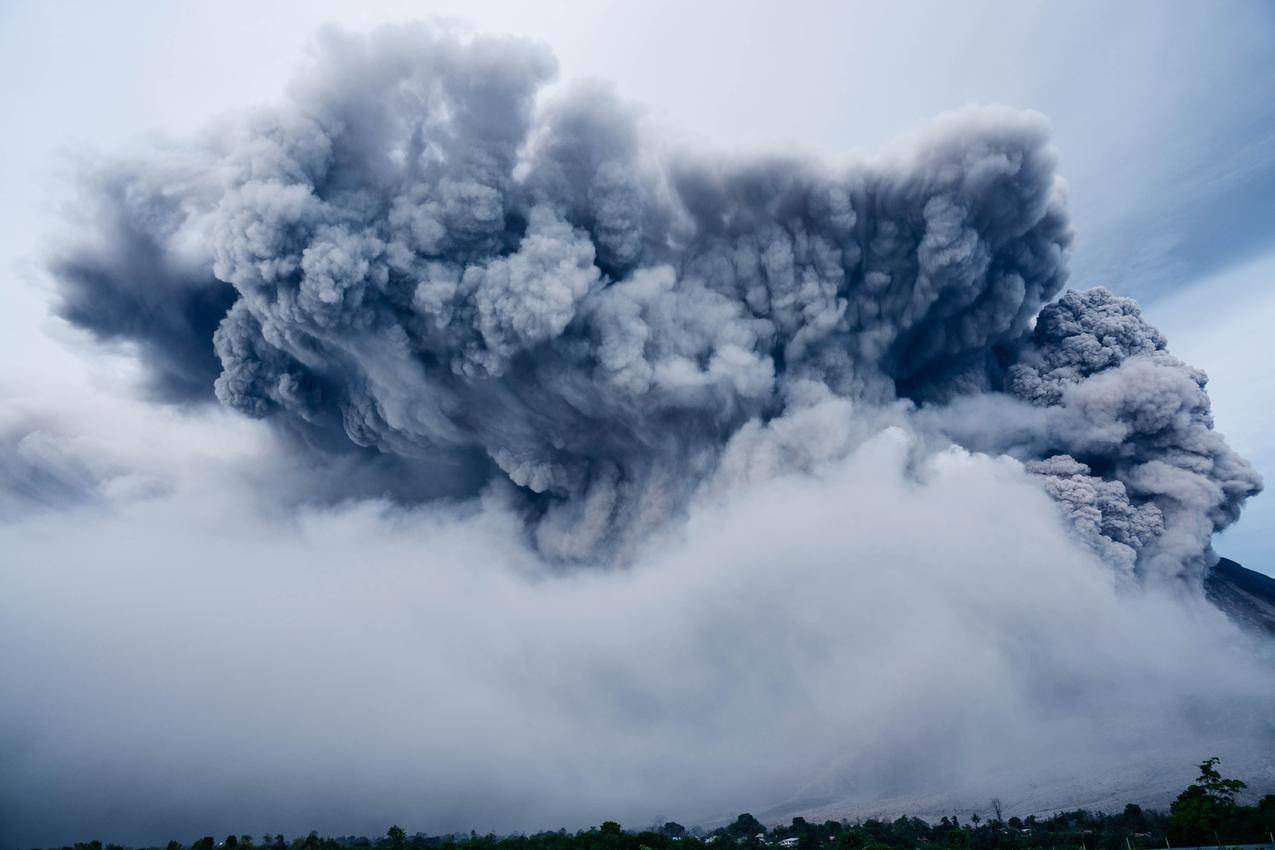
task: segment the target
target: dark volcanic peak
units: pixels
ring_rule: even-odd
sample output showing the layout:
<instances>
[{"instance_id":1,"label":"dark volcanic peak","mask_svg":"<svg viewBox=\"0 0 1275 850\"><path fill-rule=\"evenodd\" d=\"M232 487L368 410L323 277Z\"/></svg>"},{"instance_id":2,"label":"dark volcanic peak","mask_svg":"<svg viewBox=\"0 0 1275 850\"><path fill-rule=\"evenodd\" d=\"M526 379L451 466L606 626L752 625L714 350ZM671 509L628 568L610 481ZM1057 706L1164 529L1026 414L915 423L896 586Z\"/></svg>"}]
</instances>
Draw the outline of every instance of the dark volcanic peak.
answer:
<instances>
[{"instance_id":1,"label":"dark volcanic peak","mask_svg":"<svg viewBox=\"0 0 1275 850\"><path fill-rule=\"evenodd\" d=\"M1226 558L1221 558L1205 578L1204 587L1209 600L1239 624L1275 638L1275 579L1244 567L1236 562Z\"/></svg>"}]
</instances>

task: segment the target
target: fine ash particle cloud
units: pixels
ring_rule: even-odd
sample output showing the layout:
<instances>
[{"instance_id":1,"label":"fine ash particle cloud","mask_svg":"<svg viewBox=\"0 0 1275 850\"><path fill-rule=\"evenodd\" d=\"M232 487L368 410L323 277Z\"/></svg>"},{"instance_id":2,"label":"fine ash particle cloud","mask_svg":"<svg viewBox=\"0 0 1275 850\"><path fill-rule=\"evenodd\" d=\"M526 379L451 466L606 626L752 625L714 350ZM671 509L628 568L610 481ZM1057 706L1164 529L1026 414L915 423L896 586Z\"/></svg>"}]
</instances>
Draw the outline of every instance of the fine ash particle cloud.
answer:
<instances>
[{"instance_id":1,"label":"fine ash particle cloud","mask_svg":"<svg viewBox=\"0 0 1275 850\"><path fill-rule=\"evenodd\" d=\"M150 398L183 411L163 426L191 443L136 460L154 487L106 487L124 471L34 424L0 430L0 547L15 565L0 596L0 665L13 697L0 704L0 844L258 831L530 828L671 815L691 820L788 801L944 791L1000 795L1158 756L1269 752L1270 662L1202 599L1199 580L1215 559L1210 542L1262 483L1213 428L1203 374L1175 359L1133 302L1103 289L1064 292L1072 233L1043 117L990 106L944 115L888 153L857 162L728 157L661 147L609 88L589 83L546 95L556 64L543 45L401 25L360 36L327 30L285 103L235 118L214 133L87 169L74 224L49 261L63 319L137 356ZM252 441L218 411L254 418ZM69 397L58 421L85 421Z\"/></svg>"},{"instance_id":2,"label":"fine ash particle cloud","mask_svg":"<svg viewBox=\"0 0 1275 850\"><path fill-rule=\"evenodd\" d=\"M1203 375L1173 360L1133 303L1094 289L1041 309L1062 290L1072 238L1044 118L1001 108L970 109L935 120L902 154L839 167L787 157L737 161L694 154L652 155L630 110L599 85L578 87L540 107L536 96L554 73L554 59L538 43L465 37L426 27L398 27L359 37L330 31L287 102L167 157L101 164L86 180L87 227L52 261L65 318L102 338L134 341L156 394L169 400L212 399L275 425L303 452L388 455L383 490L411 500L474 495L496 475L518 488L536 545L549 558L621 557L681 505L745 423L783 417L805 384L868 404L936 405L995 393L1045 409L1029 439L977 448L997 452L1019 447L1087 537L1123 570L1199 574L1211 563L1210 535L1231 522L1261 481L1212 430Z\"/></svg>"}]
</instances>

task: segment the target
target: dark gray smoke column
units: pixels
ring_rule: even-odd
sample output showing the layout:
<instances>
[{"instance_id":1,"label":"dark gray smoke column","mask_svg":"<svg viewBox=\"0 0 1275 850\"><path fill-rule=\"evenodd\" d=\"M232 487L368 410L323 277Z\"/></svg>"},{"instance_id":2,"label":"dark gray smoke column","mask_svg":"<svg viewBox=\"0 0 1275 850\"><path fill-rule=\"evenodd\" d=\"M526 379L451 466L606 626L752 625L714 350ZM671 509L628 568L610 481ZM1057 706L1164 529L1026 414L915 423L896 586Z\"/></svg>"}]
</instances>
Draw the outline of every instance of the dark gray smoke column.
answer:
<instances>
[{"instance_id":1,"label":"dark gray smoke column","mask_svg":"<svg viewBox=\"0 0 1275 850\"><path fill-rule=\"evenodd\" d=\"M1105 293L1069 297L1031 330L1032 318L1063 289L1071 236L1043 118L1004 109L974 109L937 120L903 156L842 168L788 158L737 162L697 156L652 156L628 110L603 89L584 87L539 107L536 94L554 74L554 60L541 46L516 40L460 37L421 26L357 37L330 33L286 104L155 164L104 166L94 180L97 235L66 250L52 267L64 284L64 316L106 338L133 340L165 397L186 401L198 393L277 424L306 452L380 454L384 490L417 498L475 492L495 474L520 488L537 546L554 557L577 558L624 549L683 502L743 423L782 416L792 388L812 382L868 405L904 398L936 411L962 397L1020 398L1069 416L1040 418L1030 440L988 440L987 449L1041 459L1050 491L1126 566L1143 550L1184 562L1207 559L1210 533L1229 522L1260 482L1211 429L1201 380L1163 353L1163 341L1143 324L1125 337L1086 318L1109 310ZM1160 394L1139 399L1120 392L1125 378L1153 377Z\"/></svg>"}]
</instances>

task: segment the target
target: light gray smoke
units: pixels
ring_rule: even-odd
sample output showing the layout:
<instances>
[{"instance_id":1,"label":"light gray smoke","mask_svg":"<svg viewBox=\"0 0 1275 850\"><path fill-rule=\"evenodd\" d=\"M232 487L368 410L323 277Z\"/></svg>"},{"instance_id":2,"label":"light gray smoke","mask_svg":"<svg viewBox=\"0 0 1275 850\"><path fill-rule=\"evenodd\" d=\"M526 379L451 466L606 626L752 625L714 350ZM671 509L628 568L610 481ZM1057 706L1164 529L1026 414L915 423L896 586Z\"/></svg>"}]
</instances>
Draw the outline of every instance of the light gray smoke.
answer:
<instances>
[{"instance_id":1,"label":"light gray smoke","mask_svg":"<svg viewBox=\"0 0 1275 850\"><path fill-rule=\"evenodd\" d=\"M1210 543L1214 533L1234 522L1245 499L1262 489L1261 477L1214 432L1204 374L1167 354L1164 337L1144 321L1136 303L1097 288L1070 292L1041 311L1033 334L1015 354L1001 394L967 396L942 409L921 412L924 419L965 446L1019 456L1060 504L1081 535L1110 563L1127 573L1200 576L1215 560Z\"/></svg>"},{"instance_id":2,"label":"light gray smoke","mask_svg":"<svg viewBox=\"0 0 1275 850\"><path fill-rule=\"evenodd\" d=\"M1261 481L1212 429L1202 375L1172 358L1132 303L1098 289L1054 299L1064 287L1072 238L1044 118L1000 108L971 109L938 119L899 154L839 167L787 157L743 160L652 150L630 110L597 85L541 99L555 62L542 46L517 40L463 37L428 27L399 27L364 37L331 33L285 105L251 115L195 143L136 161L103 165L88 179L87 228L51 264L62 290L62 315L104 339L134 342L160 398L182 402L212 399L276 424L296 449L329 459L362 453L370 470L342 496L377 491L412 500L475 494L495 478L512 484L540 552L563 560L622 554L686 502L743 428L778 422L813 392L874 408L904 403L930 433L1024 460L1092 544L1123 571L1197 572L1209 563L1211 534L1231 522Z\"/></svg>"},{"instance_id":3,"label":"light gray smoke","mask_svg":"<svg viewBox=\"0 0 1275 850\"><path fill-rule=\"evenodd\" d=\"M1213 427L1204 374L1167 354L1165 338L1142 319L1136 303L1095 288L1086 292L1071 292L1042 311L1032 341L1009 371L1008 392L1037 405L1061 408L1064 413L1049 434L1056 447L1067 452L1032 467L1050 478L1047 489L1064 504L1091 519L1095 508L1101 519L1102 536L1129 548L1162 572L1174 572L1184 563L1203 568L1211 565L1211 534L1234 522L1245 499L1261 489L1261 479L1247 462L1233 452ZM1090 500L1088 489L1105 494Z\"/></svg>"}]
</instances>

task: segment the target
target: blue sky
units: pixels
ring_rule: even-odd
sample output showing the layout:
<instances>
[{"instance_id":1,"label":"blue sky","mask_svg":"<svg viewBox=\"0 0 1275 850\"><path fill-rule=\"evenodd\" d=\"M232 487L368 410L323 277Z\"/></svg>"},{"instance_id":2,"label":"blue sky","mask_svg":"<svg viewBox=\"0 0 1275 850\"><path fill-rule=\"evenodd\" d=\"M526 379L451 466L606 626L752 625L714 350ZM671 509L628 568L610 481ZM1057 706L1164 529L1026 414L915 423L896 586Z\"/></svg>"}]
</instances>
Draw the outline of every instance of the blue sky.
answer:
<instances>
[{"instance_id":1,"label":"blue sky","mask_svg":"<svg viewBox=\"0 0 1275 850\"><path fill-rule=\"evenodd\" d=\"M0 281L13 307L0 321L7 358L24 351L46 382L83 369L81 355L48 338L66 335L47 319L34 262L53 218L56 181L77 152L121 148L146 133L183 133L220 113L276 98L315 28L332 21L359 29L383 21L439 15L463 20L477 29L540 36L558 53L562 79L606 78L675 138L732 149L807 149L830 155L871 149L939 112L969 103L1001 103L1043 111L1054 125L1078 235L1071 285L1101 284L1138 298L1180 356L1210 372L1219 428L1273 480L1275 476L1275 440L1266 424L1272 397L1275 248L1275 6L1262 2L1005 4L683 3L535 4L478 2L382 3L269 3L6 4L0 11L0 89L10 121L0 172L6 226L0 236ZM1218 543L1217 550L1265 572L1275 572L1275 497L1263 495Z\"/></svg>"}]
</instances>

